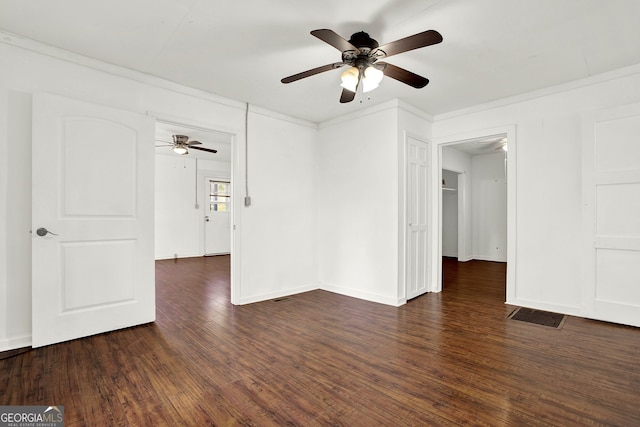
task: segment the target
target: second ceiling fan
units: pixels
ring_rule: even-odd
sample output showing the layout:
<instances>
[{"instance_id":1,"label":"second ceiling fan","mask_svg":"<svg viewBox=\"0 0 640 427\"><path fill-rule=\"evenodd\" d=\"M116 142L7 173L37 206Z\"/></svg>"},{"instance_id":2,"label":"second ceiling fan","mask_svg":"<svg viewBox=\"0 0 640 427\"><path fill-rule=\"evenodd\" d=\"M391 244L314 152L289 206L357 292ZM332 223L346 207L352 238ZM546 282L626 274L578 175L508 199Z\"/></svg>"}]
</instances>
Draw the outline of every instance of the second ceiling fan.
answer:
<instances>
[{"instance_id":1,"label":"second ceiling fan","mask_svg":"<svg viewBox=\"0 0 640 427\"><path fill-rule=\"evenodd\" d=\"M189 153L188 149L193 149L213 153L217 153L217 150L203 147L199 147L196 145L201 145L202 143L198 141L189 140L189 137L185 135L172 135L172 141L171 143L164 141L157 141L159 142L163 142L167 145L160 145L156 147L164 147L162 146L172 147L174 152L181 155L185 155Z\"/></svg>"},{"instance_id":2,"label":"second ceiling fan","mask_svg":"<svg viewBox=\"0 0 640 427\"><path fill-rule=\"evenodd\" d=\"M416 88L421 88L427 85L429 80L412 72L388 63L380 61L393 55L439 43L444 39L436 30L429 30L385 44L381 46L364 31L354 33L348 41L330 29L319 29L311 31L312 35L329 44L342 52L342 61L325 65L283 78L281 82L287 84L308 77L345 66L350 67L342 73L342 85L343 89L340 99L341 103L351 102L355 97L356 92L361 82L363 91L367 92L377 87L384 75Z\"/></svg>"}]
</instances>

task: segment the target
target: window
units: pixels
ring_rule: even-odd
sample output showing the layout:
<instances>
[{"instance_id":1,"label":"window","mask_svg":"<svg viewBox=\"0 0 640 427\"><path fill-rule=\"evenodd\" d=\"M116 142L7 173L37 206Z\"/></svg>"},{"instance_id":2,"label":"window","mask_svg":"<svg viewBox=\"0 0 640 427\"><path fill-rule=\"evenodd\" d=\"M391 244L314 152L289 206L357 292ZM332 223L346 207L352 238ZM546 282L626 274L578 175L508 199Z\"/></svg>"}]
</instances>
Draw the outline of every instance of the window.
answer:
<instances>
[{"instance_id":1,"label":"window","mask_svg":"<svg viewBox=\"0 0 640 427\"><path fill-rule=\"evenodd\" d=\"M209 206L210 212L229 212L231 207L230 203L231 199L230 190L230 182L210 180L209 183Z\"/></svg>"}]
</instances>

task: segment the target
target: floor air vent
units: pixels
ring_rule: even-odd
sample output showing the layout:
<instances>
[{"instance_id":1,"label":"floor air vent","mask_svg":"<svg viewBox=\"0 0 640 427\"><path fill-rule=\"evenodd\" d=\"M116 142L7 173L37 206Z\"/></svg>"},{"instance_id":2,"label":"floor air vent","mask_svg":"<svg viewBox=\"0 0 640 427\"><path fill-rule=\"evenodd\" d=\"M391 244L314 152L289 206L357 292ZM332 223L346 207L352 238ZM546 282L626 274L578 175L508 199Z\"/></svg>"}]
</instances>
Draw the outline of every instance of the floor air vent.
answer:
<instances>
[{"instance_id":1,"label":"floor air vent","mask_svg":"<svg viewBox=\"0 0 640 427\"><path fill-rule=\"evenodd\" d=\"M551 327L557 329L561 329L567 316L562 314L521 307L514 310L507 318L513 320L544 326Z\"/></svg>"}]
</instances>

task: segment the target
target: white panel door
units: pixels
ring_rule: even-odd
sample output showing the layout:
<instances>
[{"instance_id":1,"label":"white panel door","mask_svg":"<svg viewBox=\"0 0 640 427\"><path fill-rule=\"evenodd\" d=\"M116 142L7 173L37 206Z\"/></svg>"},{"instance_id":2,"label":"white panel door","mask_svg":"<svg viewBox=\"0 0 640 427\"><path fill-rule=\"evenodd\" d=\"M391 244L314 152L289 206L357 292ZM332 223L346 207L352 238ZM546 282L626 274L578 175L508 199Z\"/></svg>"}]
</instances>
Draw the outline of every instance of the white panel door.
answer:
<instances>
[{"instance_id":1,"label":"white panel door","mask_svg":"<svg viewBox=\"0 0 640 427\"><path fill-rule=\"evenodd\" d=\"M154 223L154 119L146 116L47 94L34 94L33 106L32 297L32 346L36 347L154 321L155 317L155 280L153 235Z\"/></svg>"},{"instance_id":2,"label":"white panel door","mask_svg":"<svg viewBox=\"0 0 640 427\"><path fill-rule=\"evenodd\" d=\"M583 122L583 212L585 235L583 289L583 307L586 317L631 325L640 326L640 104L590 114Z\"/></svg>"},{"instance_id":3,"label":"white panel door","mask_svg":"<svg viewBox=\"0 0 640 427\"><path fill-rule=\"evenodd\" d=\"M406 290L407 300L428 292L428 277L427 270L429 237L428 228L429 211L428 207L429 197L429 144L408 136L407 141L407 248Z\"/></svg>"},{"instance_id":4,"label":"white panel door","mask_svg":"<svg viewBox=\"0 0 640 427\"><path fill-rule=\"evenodd\" d=\"M205 197L207 201L205 205L205 254L210 255L229 254L231 249L231 195L230 190L231 186L228 181L218 180L207 178L205 186L206 190Z\"/></svg>"}]
</instances>

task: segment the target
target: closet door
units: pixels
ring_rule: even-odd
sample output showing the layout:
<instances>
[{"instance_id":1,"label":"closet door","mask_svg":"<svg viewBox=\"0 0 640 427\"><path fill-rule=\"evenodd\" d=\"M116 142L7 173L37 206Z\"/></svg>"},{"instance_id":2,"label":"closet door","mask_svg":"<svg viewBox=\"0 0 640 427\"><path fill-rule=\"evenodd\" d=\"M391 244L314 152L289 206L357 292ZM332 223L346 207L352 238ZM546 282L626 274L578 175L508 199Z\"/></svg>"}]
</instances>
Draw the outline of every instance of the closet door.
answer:
<instances>
[{"instance_id":1,"label":"closet door","mask_svg":"<svg viewBox=\"0 0 640 427\"><path fill-rule=\"evenodd\" d=\"M594 112L583 119L583 203L584 237L583 309L586 317L632 325L640 327L640 104L616 109Z\"/></svg>"},{"instance_id":2,"label":"closet door","mask_svg":"<svg viewBox=\"0 0 640 427\"><path fill-rule=\"evenodd\" d=\"M407 261L406 272L406 293L407 299L414 298L427 292L429 288L428 262L429 254L428 250L430 239L428 227L429 217L429 178L430 174L429 165L429 144L425 142L412 137L407 137L407 146L407 234L406 238L407 244L406 256Z\"/></svg>"}]
</instances>

